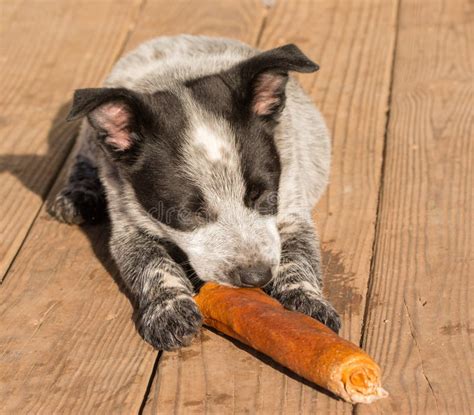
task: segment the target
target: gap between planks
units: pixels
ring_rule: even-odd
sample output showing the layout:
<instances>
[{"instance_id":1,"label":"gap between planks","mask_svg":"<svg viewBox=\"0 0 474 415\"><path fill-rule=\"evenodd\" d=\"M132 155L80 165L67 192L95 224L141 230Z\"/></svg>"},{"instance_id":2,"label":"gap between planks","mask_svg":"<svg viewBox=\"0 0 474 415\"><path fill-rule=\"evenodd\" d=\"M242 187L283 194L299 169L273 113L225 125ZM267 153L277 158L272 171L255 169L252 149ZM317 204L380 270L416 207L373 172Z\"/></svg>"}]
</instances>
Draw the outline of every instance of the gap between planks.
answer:
<instances>
[{"instance_id":1,"label":"gap between planks","mask_svg":"<svg viewBox=\"0 0 474 415\"><path fill-rule=\"evenodd\" d=\"M361 327L361 332L359 345L362 349L365 342L367 318L370 306L373 282L375 271L375 261L377 254L377 242L380 230L380 213L382 205L384 184L386 163L388 132L391 110L395 63L397 51L399 26L400 22L400 9L402 0L398 0L397 3L395 21L395 34L392 49L392 57L390 78L390 82L388 91L386 117L382 154L382 158L380 172L380 182L376 208L374 235L371 254L370 269L367 283L366 300ZM355 415L355 407L354 408Z\"/></svg>"},{"instance_id":2,"label":"gap between planks","mask_svg":"<svg viewBox=\"0 0 474 415\"><path fill-rule=\"evenodd\" d=\"M160 350L156 358L152 369L150 373L150 375L146 389L143 396L142 402L139 409L138 414L139 415L143 415L143 413L145 409L151 391L156 374L157 376L159 364L163 354L163 350Z\"/></svg>"}]
</instances>

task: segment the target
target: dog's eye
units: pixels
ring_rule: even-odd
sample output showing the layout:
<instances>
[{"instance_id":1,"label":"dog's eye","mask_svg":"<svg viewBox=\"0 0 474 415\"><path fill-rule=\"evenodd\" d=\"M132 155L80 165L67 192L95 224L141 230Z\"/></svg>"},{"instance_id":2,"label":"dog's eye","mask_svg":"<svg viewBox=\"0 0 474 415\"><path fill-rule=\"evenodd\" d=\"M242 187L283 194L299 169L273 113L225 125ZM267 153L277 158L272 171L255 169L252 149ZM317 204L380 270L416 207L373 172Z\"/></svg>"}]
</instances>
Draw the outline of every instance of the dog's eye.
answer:
<instances>
[{"instance_id":1,"label":"dog's eye","mask_svg":"<svg viewBox=\"0 0 474 415\"><path fill-rule=\"evenodd\" d=\"M248 188L244 201L246 206L250 208L258 211L261 215L275 214L278 204L278 196L277 191L273 191L269 189L267 185L262 184L254 185Z\"/></svg>"},{"instance_id":2,"label":"dog's eye","mask_svg":"<svg viewBox=\"0 0 474 415\"><path fill-rule=\"evenodd\" d=\"M254 202L258 200L263 193L263 188L259 187L252 187L248 195L250 201Z\"/></svg>"}]
</instances>

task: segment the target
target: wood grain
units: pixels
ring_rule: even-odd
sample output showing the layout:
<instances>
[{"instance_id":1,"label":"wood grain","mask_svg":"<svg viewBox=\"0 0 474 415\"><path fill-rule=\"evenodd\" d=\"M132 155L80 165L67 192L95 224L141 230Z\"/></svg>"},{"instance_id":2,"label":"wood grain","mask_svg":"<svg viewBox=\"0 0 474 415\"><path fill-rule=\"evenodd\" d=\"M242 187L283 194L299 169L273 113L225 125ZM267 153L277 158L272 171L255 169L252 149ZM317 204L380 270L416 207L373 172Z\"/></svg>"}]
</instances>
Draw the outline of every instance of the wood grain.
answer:
<instances>
[{"instance_id":1,"label":"wood grain","mask_svg":"<svg viewBox=\"0 0 474 415\"><path fill-rule=\"evenodd\" d=\"M402 2L394 71L394 77L381 203L375 253L374 272L370 293L370 304L363 343L385 369L386 386L392 398L373 407L359 407L357 413L382 413L465 414L472 413L473 381L473 330L472 326L473 298L473 217L474 95L474 10L472 2L466 0L434 1L411 0Z\"/></svg>"},{"instance_id":2,"label":"wood grain","mask_svg":"<svg viewBox=\"0 0 474 415\"><path fill-rule=\"evenodd\" d=\"M0 288L0 413L138 413L158 354L139 337L132 322L132 309L125 295L121 293L110 274L117 276L108 254L106 230L102 227L72 227L54 222L42 209ZM150 2L140 12L145 21L140 20L127 48L131 48L145 36L187 32L228 36L239 35L244 41L251 42L257 37L264 8L257 2L235 2L200 1L199 7L205 19L196 22L191 2ZM88 80L79 76L69 86L89 86L103 69L99 53L88 60L91 66ZM49 132L49 137L62 137L65 133L63 122L56 122ZM62 119L64 110L60 108L63 101L59 98L50 104L50 111L58 110L57 119ZM25 163L25 176L34 177L43 174L32 169L36 165ZM88 9L92 22L98 23L93 6ZM50 194L54 196L64 177L58 179ZM110 6L107 24L114 24L113 10ZM92 29L87 22L82 22L79 31ZM78 56L70 65L83 66ZM9 124L12 132L18 133L21 129ZM4 207L16 210L11 200ZM87 4L112 4L105 2L87 2ZM56 46L64 53L66 45ZM232 18L231 25L222 20ZM29 30L32 23L25 23L25 27ZM125 3L113 2L122 8ZM14 217L10 212L10 220L20 220ZM29 107L27 113L35 113ZM44 132L48 135L46 122Z\"/></svg>"},{"instance_id":3,"label":"wood grain","mask_svg":"<svg viewBox=\"0 0 474 415\"><path fill-rule=\"evenodd\" d=\"M148 377L152 370L156 352L137 335L131 318L132 308L126 297L115 284L97 256L107 258L107 235L103 228L80 229L56 223L43 212L36 221L24 245L0 290L0 397L2 413L128 413L136 412L140 406ZM104 260L109 269L113 269L112 264Z\"/></svg>"},{"instance_id":4,"label":"wood grain","mask_svg":"<svg viewBox=\"0 0 474 415\"><path fill-rule=\"evenodd\" d=\"M130 50L142 42L159 35L168 36L178 35L183 33L196 35L217 36L234 38L250 44L255 44L259 35L266 10L261 0L207 0L196 2L192 0L147 0L139 21L127 45L126 50Z\"/></svg>"},{"instance_id":5,"label":"wood grain","mask_svg":"<svg viewBox=\"0 0 474 415\"><path fill-rule=\"evenodd\" d=\"M104 77L123 46L131 22L136 16L140 0L95 0L65 1L44 0L40 1L3 1L1 5L0 44L0 91L0 181L0 281L2 280L40 209L43 199L50 188L71 147L75 127L63 123L67 108L58 113L58 108L67 103L75 88L82 86L94 86Z\"/></svg>"},{"instance_id":6,"label":"wood grain","mask_svg":"<svg viewBox=\"0 0 474 415\"><path fill-rule=\"evenodd\" d=\"M302 84L322 110L333 133L334 156L331 184L325 197L318 206L316 219L322 235L325 266L325 277L328 294L342 314L344 325L342 335L359 344L375 225L393 50L395 34L397 1L351 1L337 2L326 0L322 1L283 1L269 9L259 47L266 49L291 42L296 43L322 67L319 73L300 77ZM164 355L150 393L145 413L256 413L260 414L351 413L351 406L319 392L313 387L276 369L218 336L205 330L202 340L188 350Z\"/></svg>"},{"instance_id":7,"label":"wood grain","mask_svg":"<svg viewBox=\"0 0 474 415\"><path fill-rule=\"evenodd\" d=\"M306 383L300 378L292 374L263 356L231 340L204 328L200 337L191 347L172 353L164 353L158 368L158 375L154 381L143 414L228 414L232 413L241 414L301 414L310 413L318 398L313 386Z\"/></svg>"},{"instance_id":8,"label":"wood grain","mask_svg":"<svg viewBox=\"0 0 474 415\"><path fill-rule=\"evenodd\" d=\"M354 408L356 413L469 413L472 384L472 279L473 99L473 6L468 0L401 0L389 126L386 139L383 185L377 212L397 15L397 0L357 0L338 2L333 0L237 1L179 1L152 0L30 1L2 1L0 17L0 167L0 279L9 270L0 289L0 413L138 413L150 378L154 375L143 413L257 413L261 414L350 413L353 407L334 400L260 355L206 329L190 348L163 354L155 377L156 352L140 339L131 320L132 307L109 274L117 275L106 250L106 228L73 228L53 222L40 207L70 148L75 127L64 123L66 102L75 87L97 85L124 46L127 51L149 37L186 32L234 37L266 49L292 41L322 66L319 73L299 78L325 115L333 135L333 162L331 186L315 212L322 239L327 293L343 316L343 336L357 343L361 333L376 221L377 227L363 344L381 364L392 399Z\"/></svg>"}]
</instances>

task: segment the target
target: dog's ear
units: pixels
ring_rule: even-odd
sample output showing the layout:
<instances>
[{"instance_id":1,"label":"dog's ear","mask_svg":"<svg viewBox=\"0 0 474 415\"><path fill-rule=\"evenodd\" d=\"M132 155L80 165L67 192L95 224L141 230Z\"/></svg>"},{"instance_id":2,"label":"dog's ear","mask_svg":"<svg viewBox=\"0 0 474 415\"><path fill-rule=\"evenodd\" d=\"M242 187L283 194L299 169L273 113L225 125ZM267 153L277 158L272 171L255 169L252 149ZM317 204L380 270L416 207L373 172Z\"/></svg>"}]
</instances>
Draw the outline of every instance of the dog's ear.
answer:
<instances>
[{"instance_id":1,"label":"dog's ear","mask_svg":"<svg viewBox=\"0 0 474 415\"><path fill-rule=\"evenodd\" d=\"M76 90L74 96L72 107L67 119L69 121L86 116L94 129L98 132L98 136L103 144L109 149L115 152L124 152L132 148L138 139L139 127L144 118L146 118L149 111L146 104L140 94L134 92L123 88L90 88Z\"/></svg>"},{"instance_id":2,"label":"dog's ear","mask_svg":"<svg viewBox=\"0 0 474 415\"><path fill-rule=\"evenodd\" d=\"M305 73L315 72L320 67L305 56L298 47L292 44L288 44L259 54L244 61L236 66L233 71L238 73L240 84L241 97L244 101L256 115L264 117L273 117L281 112L285 103L285 89L288 78L288 72L293 71Z\"/></svg>"}]
</instances>

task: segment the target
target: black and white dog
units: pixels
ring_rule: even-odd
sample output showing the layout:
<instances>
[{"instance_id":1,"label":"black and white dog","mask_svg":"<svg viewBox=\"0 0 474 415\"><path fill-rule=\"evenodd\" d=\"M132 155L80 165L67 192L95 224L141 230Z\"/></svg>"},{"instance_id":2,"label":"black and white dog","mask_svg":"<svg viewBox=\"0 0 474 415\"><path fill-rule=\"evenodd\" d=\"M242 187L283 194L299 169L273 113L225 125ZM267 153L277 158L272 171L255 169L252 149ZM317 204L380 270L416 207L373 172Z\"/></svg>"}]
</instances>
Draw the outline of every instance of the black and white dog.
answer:
<instances>
[{"instance_id":1,"label":"black and white dog","mask_svg":"<svg viewBox=\"0 0 474 415\"><path fill-rule=\"evenodd\" d=\"M108 211L112 227L110 249L126 285L136 300L138 311L138 326L142 336L156 348L168 350L187 345L201 325L201 316L193 298L192 278L234 286L261 287L288 308L308 314L338 332L340 320L335 310L322 296L319 243L310 212L327 184L330 162L330 141L324 121L309 99L288 72L313 72L319 68L295 46L289 45L262 52L234 40L183 35L156 39L144 44L118 62L102 88L76 90L69 119L86 116L81 127L73 166L67 184L49 209L54 216L67 223L97 222ZM185 254L186 262L181 264L171 253L175 247ZM184 271L187 264L193 270L190 276Z\"/></svg>"}]
</instances>

